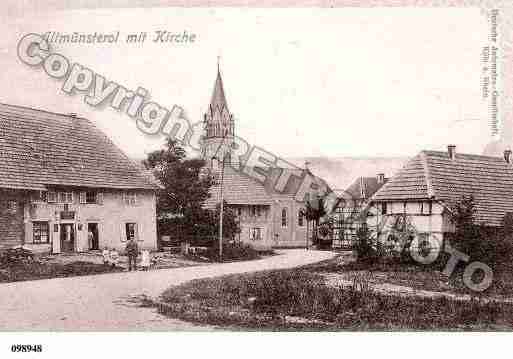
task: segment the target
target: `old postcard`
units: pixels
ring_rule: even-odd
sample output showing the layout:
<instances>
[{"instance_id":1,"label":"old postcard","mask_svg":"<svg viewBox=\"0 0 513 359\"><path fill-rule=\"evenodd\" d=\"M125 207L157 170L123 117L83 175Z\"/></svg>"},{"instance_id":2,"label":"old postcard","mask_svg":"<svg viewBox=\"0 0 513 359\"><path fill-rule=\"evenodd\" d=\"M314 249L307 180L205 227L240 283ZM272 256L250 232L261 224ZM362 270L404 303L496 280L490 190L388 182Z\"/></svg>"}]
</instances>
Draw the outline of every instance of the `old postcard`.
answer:
<instances>
[{"instance_id":1,"label":"old postcard","mask_svg":"<svg viewBox=\"0 0 513 359\"><path fill-rule=\"evenodd\" d=\"M325 337L311 338L303 332L332 332L363 347L386 338L382 332L417 332L414 341L431 332L511 332L513 328L513 3L506 1L398 1L228 2L217 8L202 2L119 1L56 2L8 1L1 13L0 65L0 333L2 357L126 356L161 355L170 341L188 343L174 355L206 356L218 342L211 335L221 331L225 344L244 337L234 355L241 356L255 340L254 332L265 332L262 348L274 356L293 346L299 355L313 356ZM176 332L200 332L186 340ZM378 331L368 341L357 335ZM294 336L280 336L280 332L295 332Z\"/></svg>"}]
</instances>

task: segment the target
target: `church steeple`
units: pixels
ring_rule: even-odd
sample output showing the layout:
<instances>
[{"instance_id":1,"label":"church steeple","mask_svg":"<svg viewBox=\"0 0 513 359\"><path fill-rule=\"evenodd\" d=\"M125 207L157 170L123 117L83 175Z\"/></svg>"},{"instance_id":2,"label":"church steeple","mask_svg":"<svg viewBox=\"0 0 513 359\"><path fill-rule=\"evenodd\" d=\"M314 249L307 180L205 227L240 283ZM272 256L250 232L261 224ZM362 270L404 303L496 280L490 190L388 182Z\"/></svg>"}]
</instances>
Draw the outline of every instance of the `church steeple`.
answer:
<instances>
[{"instance_id":1,"label":"church steeple","mask_svg":"<svg viewBox=\"0 0 513 359\"><path fill-rule=\"evenodd\" d=\"M202 155L204 159L210 161L215 157L219 159L230 155L231 151L231 145L234 139L234 121L233 116L229 111L227 103L221 74L219 66L219 60L218 58L217 74L212 94L210 103L204 117L204 136L202 142Z\"/></svg>"},{"instance_id":2,"label":"church steeple","mask_svg":"<svg viewBox=\"0 0 513 359\"><path fill-rule=\"evenodd\" d=\"M223 83L219 66L219 61L218 63L218 69L210 104L207 112L204 116L205 132L205 136L206 138L234 136L234 123L232 114L229 111L225 95Z\"/></svg>"},{"instance_id":3,"label":"church steeple","mask_svg":"<svg viewBox=\"0 0 513 359\"><path fill-rule=\"evenodd\" d=\"M229 112L225 96L222 78L220 73L219 64L218 62L218 70L214 88L211 99L210 106L212 110L218 109L221 111L226 107L227 111Z\"/></svg>"}]
</instances>

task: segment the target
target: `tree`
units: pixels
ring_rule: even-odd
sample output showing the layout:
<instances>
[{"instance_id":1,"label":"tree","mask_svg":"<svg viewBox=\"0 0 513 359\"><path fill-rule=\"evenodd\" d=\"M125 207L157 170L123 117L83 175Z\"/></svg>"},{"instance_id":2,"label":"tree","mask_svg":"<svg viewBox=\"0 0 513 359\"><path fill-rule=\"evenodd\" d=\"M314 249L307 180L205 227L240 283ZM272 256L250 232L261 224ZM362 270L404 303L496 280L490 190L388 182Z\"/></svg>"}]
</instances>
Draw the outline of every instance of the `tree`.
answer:
<instances>
[{"instance_id":1,"label":"tree","mask_svg":"<svg viewBox=\"0 0 513 359\"><path fill-rule=\"evenodd\" d=\"M205 165L205 161L198 159L186 159L186 151L173 140L168 140L165 145L164 149L150 153L144 163L147 169L151 169L163 187L158 194L157 212L161 217L178 217L197 212L209 195L209 189L212 184L211 179L207 176L200 176L200 171Z\"/></svg>"},{"instance_id":2,"label":"tree","mask_svg":"<svg viewBox=\"0 0 513 359\"><path fill-rule=\"evenodd\" d=\"M200 159L187 159L185 150L173 140L167 140L164 149L151 152L143 163L147 169L151 170L162 186L157 193L157 220L159 234L175 235L179 240L188 239L211 239L217 237L219 222L219 207L216 211L203 208L204 201L209 197L209 190L213 183L211 177L202 175L202 170L205 166L205 161ZM232 210L226 209L223 216L223 231L226 237L232 238L239 228L235 226L235 215Z\"/></svg>"},{"instance_id":3,"label":"tree","mask_svg":"<svg viewBox=\"0 0 513 359\"><path fill-rule=\"evenodd\" d=\"M316 198L307 200L305 208L304 215L307 221L313 223L312 233L313 235L313 243L316 244L318 243L318 235L317 231L319 226L320 219L326 215L327 213L325 209L324 198L317 196Z\"/></svg>"}]
</instances>

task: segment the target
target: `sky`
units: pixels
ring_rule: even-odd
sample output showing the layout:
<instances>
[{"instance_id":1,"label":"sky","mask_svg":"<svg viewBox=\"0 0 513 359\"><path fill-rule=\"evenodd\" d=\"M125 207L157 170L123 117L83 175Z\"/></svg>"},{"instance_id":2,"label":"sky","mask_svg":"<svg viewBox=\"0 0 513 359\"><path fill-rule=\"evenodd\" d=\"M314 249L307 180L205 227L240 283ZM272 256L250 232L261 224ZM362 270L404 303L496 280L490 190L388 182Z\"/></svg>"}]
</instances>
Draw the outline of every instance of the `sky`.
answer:
<instances>
[{"instance_id":1,"label":"sky","mask_svg":"<svg viewBox=\"0 0 513 359\"><path fill-rule=\"evenodd\" d=\"M480 77L480 53L487 40L488 28L485 16L476 8L391 8L285 9L118 8L114 9L71 10L2 15L0 47L0 82L0 102L41 108L62 113L77 113L91 120L131 157L139 157L162 146L163 138L144 136L127 115L108 108L98 109L85 104L81 92L71 96L60 91L63 82L51 78L40 68L32 68L20 62L16 54L17 43L26 33L121 32L118 44L53 44L53 50L130 89L144 87L150 92L152 100L169 108L176 104L184 108L191 122L200 121L208 106L216 75L218 55L229 108L235 117L236 135L281 157L340 157L411 156L423 149L444 150L449 143L456 144L460 152L480 153L490 140L486 104L481 98ZM153 43L154 33L159 30L194 33L197 39L191 44ZM124 36L146 31L149 38L143 45L125 44Z\"/></svg>"}]
</instances>

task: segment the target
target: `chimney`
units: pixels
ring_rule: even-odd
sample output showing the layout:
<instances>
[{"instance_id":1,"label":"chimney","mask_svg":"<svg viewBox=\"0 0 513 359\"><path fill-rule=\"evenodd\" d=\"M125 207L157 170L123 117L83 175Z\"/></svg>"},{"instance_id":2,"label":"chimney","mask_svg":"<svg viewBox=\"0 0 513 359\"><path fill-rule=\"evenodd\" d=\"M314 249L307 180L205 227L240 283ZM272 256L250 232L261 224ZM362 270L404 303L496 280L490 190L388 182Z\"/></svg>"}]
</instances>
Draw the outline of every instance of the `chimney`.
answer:
<instances>
[{"instance_id":1,"label":"chimney","mask_svg":"<svg viewBox=\"0 0 513 359\"><path fill-rule=\"evenodd\" d=\"M504 151L504 158L505 160L508 164L511 163L511 159L512 151L508 149Z\"/></svg>"},{"instance_id":2,"label":"chimney","mask_svg":"<svg viewBox=\"0 0 513 359\"><path fill-rule=\"evenodd\" d=\"M377 176L377 183L379 184L383 184L385 179L385 174L383 173L378 173Z\"/></svg>"},{"instance_id":3,"label":"chimney","mask_svg":"<svg viewBox=\"0 0 513 359\"><path fill-rule=\"evenodd\" d=\"M454 145L449 145L447 146L449 158L452 160L454 160L456 155L456 146Z\"/></svg>"}]
</instances>

